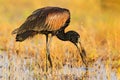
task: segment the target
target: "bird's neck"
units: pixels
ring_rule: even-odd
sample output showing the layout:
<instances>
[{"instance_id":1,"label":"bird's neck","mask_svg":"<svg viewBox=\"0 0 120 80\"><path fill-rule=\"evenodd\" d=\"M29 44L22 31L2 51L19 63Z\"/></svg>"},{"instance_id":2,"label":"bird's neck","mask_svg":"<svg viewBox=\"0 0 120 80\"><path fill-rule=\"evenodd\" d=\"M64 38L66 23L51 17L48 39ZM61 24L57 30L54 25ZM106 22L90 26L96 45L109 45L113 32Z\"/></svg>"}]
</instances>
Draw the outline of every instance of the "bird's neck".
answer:
<instances>
[{"instance_id":1,"label":"bird's neck","mask_svg":"<svg viewBox=\"0 0 120 80\"><path fill-rule=\"evenodd\" d=\"M65 34L64 30L60 30L62 31L58 31L56 35L57 37L58 38L63 41L67 41L68 39L66 36L66 32Z\"/></svg>"}]
</instances>

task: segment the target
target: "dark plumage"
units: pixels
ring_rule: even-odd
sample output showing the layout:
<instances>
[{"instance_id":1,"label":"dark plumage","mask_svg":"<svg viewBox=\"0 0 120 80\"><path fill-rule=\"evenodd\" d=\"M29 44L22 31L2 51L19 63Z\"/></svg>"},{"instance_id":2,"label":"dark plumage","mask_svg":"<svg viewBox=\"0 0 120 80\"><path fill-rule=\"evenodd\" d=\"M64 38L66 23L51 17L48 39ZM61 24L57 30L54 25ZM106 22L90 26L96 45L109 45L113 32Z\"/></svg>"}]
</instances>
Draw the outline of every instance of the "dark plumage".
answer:
<instances>
[{"instance_id":1,"label":"dark plumage","mask_svg":"<svg viewBox=\"0 0 120 80\"><path fill-rule=\"evenodd\" d=\"M41 33L45 33L46 35L46 31L48 35L50 33L54 34L55 33L60 29L65 27L65 25L68 25L70 21L70 15L69 10L63 8L55 7L43 7L45 8L41 8L34 11L26 20L19 28L15 29L16 30L11 33L19 35L20 34L21 34L25 35L26 34L26 31L28 32L29 30L32 34L32 30L33 32L35 31ZM23 38L21 39L20 40L21 41L26 40ZM18 39L16 36L16 40L19 41L19 37ZM28 36L28 33L27 36L30 37L31 35ZM25 34L22 34L24 33L25 33Z\"/></svg>"},{"instance_id":2,"label":"dark plumage","mask_svg":"<svg viewBox=\"0 0 120 80\"><path fill-rule=\"evenodd\" d=\"M51 36L52 38L52 36L56 36L61 40L65 41L69 41L76 45L80 53L81 58L82 56L82 61L83 61L85 65L87 65L86 60L86 56L85 51L81 45L80 40L80 36L77 32L73 31L69 31L65 33L64 31L67 26L69 25L70 21L70 13L68 9L56 7L43 7L45 8L41 8L34 11L26 20L21 26L13 31L12 34L17 34L16 37L16 41L21 41L19 42L23 41L29 37L32 37L37 34L45 34L46 36L46 49L47 51L46 56L50 63L50 64L52 68L52 62L50 57L49 46L50 40L51 42L51 37L50 39L49 44L48 42L48 34L52 34ZM47 69L47 61L46 63L46 71Z\"/></svg>"}]
</instances>

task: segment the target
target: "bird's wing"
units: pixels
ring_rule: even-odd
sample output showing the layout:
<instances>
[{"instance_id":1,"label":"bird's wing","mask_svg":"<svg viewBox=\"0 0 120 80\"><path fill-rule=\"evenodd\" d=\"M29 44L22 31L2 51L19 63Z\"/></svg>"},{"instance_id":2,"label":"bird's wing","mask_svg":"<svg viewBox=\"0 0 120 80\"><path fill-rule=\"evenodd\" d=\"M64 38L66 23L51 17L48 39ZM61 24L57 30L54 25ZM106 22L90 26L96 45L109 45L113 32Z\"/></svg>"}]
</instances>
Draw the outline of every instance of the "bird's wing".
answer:
<instances>
[{"instance_id":1,"label":"bird's wing","mask_svg":"<svg viewBox=\"0 0 120 80\"><path fill-rule=\"evenodd\" d=\"M67 19L70 17L69 12L61 9L45 8L47 9L40 8L42 9L38 9L34 11L31 15L27 17L26 21L20 26L17 32L17 34L23 33L24 32L28 30L40 31L44 30L45 31L52 31L60 29L60 27L64 25Z\"/></svg>"},{"instance_id":2,"label":"bird's wing","mask_svg":"<svg viewBox=\"0 0 120 80\"><path fill-rule=\"evenodd\" d=\"M59 12L49 13L46 19L45 24L47 24L48 27L47 28L46 26L47 30L51 31L55 31L59 29L63 26L64 26L64 25L70 16L68 12L66 11L62 12Z\"/></svg>"},{"instance_id":3,"label":"bird's wing","mask_svg":"<svg viewBox=\"0 0 120 80\"><path fill-rule=\"evenodd\" d=\"M41 9L39 9L33 12L31 15L27 17L27 19L25 21L18 29L17 34L20 34L28 30L34 30L38 26L38 23L42 23L39 25L39 27L42 26L44 24L44 21L45 19L43 17L46 17L42 14ZM41 17L40 15L42 15ZM43 29L41 28L41 29ZM43 17L42 17L43 16Z\"/></svg>"}]
</instances>

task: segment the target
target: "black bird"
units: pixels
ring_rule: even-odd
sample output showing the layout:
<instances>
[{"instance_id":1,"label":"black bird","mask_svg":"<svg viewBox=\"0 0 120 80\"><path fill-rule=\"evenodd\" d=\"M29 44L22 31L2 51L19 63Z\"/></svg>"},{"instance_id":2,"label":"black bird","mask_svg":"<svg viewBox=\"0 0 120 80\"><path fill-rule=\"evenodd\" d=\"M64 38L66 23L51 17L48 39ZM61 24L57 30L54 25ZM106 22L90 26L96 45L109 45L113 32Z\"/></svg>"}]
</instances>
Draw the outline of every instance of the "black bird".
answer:
<instances>
[{"instance_id":1,"label":"black bird","mask_svg":"<svg viewBox=\"0 0 120 80\"><path fill-rule=\"evenodd\" d=\"M52 66L52 62L50 56L49 45L51 41L52 36L58 36L57 37L57 38L63 41L69 41L73 43L77 48L79 52L81 57L84 64L87 65L86 58L86 54L84 49L81 44L80 40L80 36L77 32L73 31L69 31L65 33L65 28L69 25L70 21L70 11L68 9L57 7L45 7L38 9L34 11L33 11L31 15L27 17L26 21L18 28L13 31L12 34L17 34L16 37L16 41L17 41L21 42L30 37L32 37L37 34L45 34L46 36L46 52L47 50L46 55L46 71L48 70L47 67L47 60L48 58L51 68ZM50 33L52 35L50 36L48 36ZM48 40L49 37L50 37L49 43Z\"/></svg>"}]
</instances>

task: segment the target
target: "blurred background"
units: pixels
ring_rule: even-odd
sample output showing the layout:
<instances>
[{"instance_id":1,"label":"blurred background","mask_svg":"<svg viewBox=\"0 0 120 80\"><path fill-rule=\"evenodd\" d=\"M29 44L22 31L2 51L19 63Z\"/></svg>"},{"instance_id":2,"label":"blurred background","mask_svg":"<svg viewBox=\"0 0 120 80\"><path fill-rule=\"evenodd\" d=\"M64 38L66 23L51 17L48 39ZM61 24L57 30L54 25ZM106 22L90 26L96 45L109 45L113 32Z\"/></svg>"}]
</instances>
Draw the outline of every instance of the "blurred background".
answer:
<instances>
[{"instance_id":1,"label":"blurred background","mask_svg":"<svg viewBox=\"0 0 120 80\"><path fill-rule=\"evenodd\" d=\"M119 33L120 27L119 28L120 22L119 23L120 14L119 16L120 8L120 1L118 0L87 0L89 1L83 0L79 0L81 1L76 0L72 1L66 0L65 1L63 0L59 1L55 0L52 1L44 0L35 1L31 0L30 1L26 0L22 1L18 1L12 0L13 1L8 0L4 1L5 0L0 0L0 15L0 37L4 38L7 37L7 40L12 37L11 36L10 34L12 30L20 26L25 20L32 12L33 11L39 8L46 6L56 6L68 8L71 12L71 23L69 27L67 28L76 29L79 33L80 28L85 28L88 34L92 34L92 31L94 37L99 40L111 37L111 39L115 39L113 43L115 44L113 44L115 47L120 49L119 45L120 45L119 37ZM0 41L0 42L4 42L2 41L4 40Z\"/></svg>"},{"instance_id":2,"label":"blurred background","mask_svg":"<svg viewBox=\"0 0 120 80\"><path fill-rule=\"evenodd\" d=\"M112 64L112 68L117 71L117 75L119 75L120 73L120 0L72 0L74 1L66 0L21 0L15 1L17 0L0 0L0 51L6 51L11 50L16 51L14 50L18 48L14 48L19 45L16 43L15 42L15 36L13 35L11 35L11 33L15 28L19 27L32 12L37 9L42 7L49 6L54 6L63 7L69 9L71 13L71 22L69 26L67 27L66 31L71 30L71 29L77 31L81 36L81 41L86 50L88 57L89 61L93 60L97 60L100 56L103 60L108 60L109 61L105 64L109 63ZM58 48L60 48L59 50L64 52L64 47L67 47L68 50L73 51L70 49L73 49L73 45L68 42L69 43L65 43L61 41L60 41L56 38L54 38L53 41L52 46L51 48L57 52ZM27 47L31 46L32 42L36 45L40 44L41 46L46 44L45 43L44 39L46 38L43 36L36 36L36 37L31 40L33 41L27 40L21 43L21 51L23 50L24 52L24 46L28 46ZM110 62L109 60L111 60L114 62ZM61 46L65 45L62 48ZM58 46L57 48L55 47Z\"/></svg>"}]
</instances>

